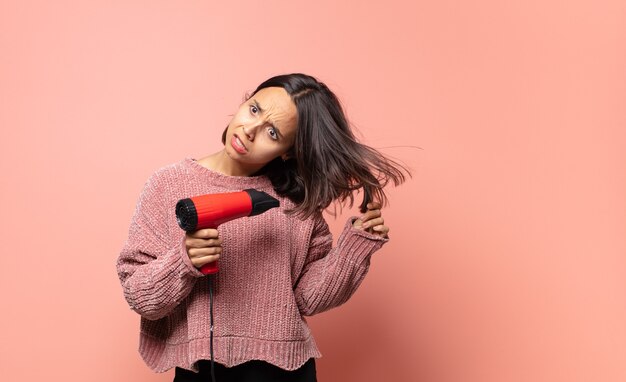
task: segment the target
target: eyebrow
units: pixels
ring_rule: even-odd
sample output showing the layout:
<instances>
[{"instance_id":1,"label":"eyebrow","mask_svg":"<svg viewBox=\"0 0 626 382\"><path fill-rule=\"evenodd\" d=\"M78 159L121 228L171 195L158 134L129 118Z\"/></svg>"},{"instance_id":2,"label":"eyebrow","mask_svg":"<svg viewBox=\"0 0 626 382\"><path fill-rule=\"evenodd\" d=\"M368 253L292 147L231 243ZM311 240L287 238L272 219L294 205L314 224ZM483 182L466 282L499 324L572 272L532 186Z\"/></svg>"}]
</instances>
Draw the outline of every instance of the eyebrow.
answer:
<instances>
[{"instance_id":1,"label":"eyebrow","mask_svg":"<svg viewBox=\"0 0 626 382\"><path fill-rule=\"evenodd\" d=\"M252 101L255 107L257 107L258 110L263 114L265 111L259 104L257 100L256 99L252 99Z\"/></svg>"},{"instance_id":2,"label":"eyebrow","mask_svg":"<svg viewBox=\"0 0 626 382\"><path fill-rule=\"evenodd\" d=\"M256 99L252 99L252 101L254 105L259 111L262 115L263 113L264 115L265 109L262 108ZM273 121L272 122L272 126L278 133L279 137L284 138L283 134L282 133L278 127L277 127Z\"/></svg>"}]
</instances>

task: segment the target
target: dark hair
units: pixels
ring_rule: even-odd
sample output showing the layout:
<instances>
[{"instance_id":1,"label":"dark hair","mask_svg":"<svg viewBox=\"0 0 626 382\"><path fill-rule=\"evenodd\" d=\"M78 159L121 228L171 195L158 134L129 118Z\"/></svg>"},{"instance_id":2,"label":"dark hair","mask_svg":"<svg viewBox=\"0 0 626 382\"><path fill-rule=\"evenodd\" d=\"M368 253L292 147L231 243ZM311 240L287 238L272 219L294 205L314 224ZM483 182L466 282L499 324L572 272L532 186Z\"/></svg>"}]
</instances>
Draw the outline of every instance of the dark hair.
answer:
<instances>
[{"instance_id":1,"label":"dark hair","mask_svg":"<svg viewBox=\"0 0 626 382\"><path fill-rule=\"evenodd\" d=\"M354 203L353 191L363 189L363 199L359 207L361 212L366 212L367 204L375 199L386 205L387 198L383 189L391 180L396 186L405 181L406 168L372 148L358 142L351 130L339 101L335 95L326 85L309 75L295 73L272 77L259 85L249 98L263 88L280 87L287 91L297 108L298 122L294 144L286 161L279 157L266 165L259 173L265 174L271 181L277 194L289 197L297 206L288 212L306 218L325 209L334 201L339 201L343 205L348 199L350 208ZM225 144L226 130L221 140Z\"/></svg>"}]
</instances>

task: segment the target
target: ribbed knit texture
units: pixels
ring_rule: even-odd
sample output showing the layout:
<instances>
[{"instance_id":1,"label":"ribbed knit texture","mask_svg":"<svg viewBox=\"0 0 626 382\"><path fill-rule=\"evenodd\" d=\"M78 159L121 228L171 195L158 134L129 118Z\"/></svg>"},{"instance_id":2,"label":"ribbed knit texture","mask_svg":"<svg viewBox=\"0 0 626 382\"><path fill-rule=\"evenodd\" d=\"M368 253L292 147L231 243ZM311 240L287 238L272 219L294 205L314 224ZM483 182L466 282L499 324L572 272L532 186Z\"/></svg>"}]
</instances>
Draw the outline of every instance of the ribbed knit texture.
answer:
<instances>
[{"instance_id":1,"label":"ribbed knit texture","mask_svg":"<svg viewBox=\"0 0 626 382\"><path fill-rule=\"evenodd\" d=\"M179 199L206 194L238 191L253 187L280 199L281 206L257 216L240 218L223 224L218 228L223 250L219 263L219 271L214 278L214 339L215 361L230 367L251 360L263 360L287 370L297 369L310 358L321 356L303 316L316 314L346 302L360 284L368 270L371 255L388 240L352 227L352 218L347 222L335 248L332 248L332 236L321 214L304 221L284 213L285 208L293 207L293 203L275 193L267 177L241 177L227 176L208 169L189 158L180 162L160 169L147 182L139 199L126 242L117 261L117 269L126 299L132 309L141 315L139 352L149 367L159 373L176 366L197 371L195 361L209 358L209 298L207 278L193 266L185 250L184 233L176 223L175 204Z\"/></svg>"}]
</instances>

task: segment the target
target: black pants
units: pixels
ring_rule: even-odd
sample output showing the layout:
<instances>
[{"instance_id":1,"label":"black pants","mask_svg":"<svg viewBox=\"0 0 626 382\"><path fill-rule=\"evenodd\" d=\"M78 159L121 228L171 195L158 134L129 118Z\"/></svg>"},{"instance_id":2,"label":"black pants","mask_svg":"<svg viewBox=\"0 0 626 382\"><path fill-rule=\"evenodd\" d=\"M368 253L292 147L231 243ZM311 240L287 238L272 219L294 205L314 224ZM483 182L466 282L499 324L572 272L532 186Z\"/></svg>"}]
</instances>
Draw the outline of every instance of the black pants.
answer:
<instances>
[{"instance_id":1,"label":"black pants","mask_svg":"<svg viewBox=\"0 0 626 382\"><path fill-rule=\"evenodd\" d=\"M216 382L305 382L317 382L316 375L315 362L312 357L301 367L293 371L287 371L278 367L262 361L251 361L229 368L215 362L215 376ZM176 367L174 382L211 382L210 365L210 361L204 360L198 361L199 373Z\"/></svg>"}]
</instances>

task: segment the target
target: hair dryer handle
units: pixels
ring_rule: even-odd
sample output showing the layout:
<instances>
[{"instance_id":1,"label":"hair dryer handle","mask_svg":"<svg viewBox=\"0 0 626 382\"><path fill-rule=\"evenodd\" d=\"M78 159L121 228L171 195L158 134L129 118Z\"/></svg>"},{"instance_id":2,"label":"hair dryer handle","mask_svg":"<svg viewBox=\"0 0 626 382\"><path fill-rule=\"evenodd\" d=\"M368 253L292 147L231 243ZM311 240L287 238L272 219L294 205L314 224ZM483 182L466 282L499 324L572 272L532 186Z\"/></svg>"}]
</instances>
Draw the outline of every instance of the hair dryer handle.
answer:
<instances>
[{"instance_id":1,"label":"hair dryer handle","mask_svg":"<svg viewBox=\"0 0 626 382\"><path fill-rule=\"evenodd\" d=\"M204 265L200 268L200 271L205 275L214 274L218 272L218 265L217 260L212 262Z\"/></svg>"}]
</instances>

